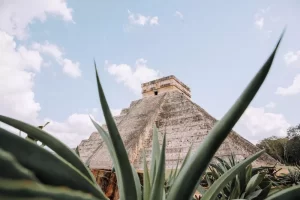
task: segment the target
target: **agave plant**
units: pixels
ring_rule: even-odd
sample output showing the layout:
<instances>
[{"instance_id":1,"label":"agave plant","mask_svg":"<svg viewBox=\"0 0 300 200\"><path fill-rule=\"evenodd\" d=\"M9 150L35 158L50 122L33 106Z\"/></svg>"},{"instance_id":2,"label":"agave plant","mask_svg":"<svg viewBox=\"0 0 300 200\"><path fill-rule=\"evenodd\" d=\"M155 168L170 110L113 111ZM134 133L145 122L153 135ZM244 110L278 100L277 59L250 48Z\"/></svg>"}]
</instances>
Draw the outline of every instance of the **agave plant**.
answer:
<instances>
[{"instance_id":1,"label":"agave plant","mask_svg":"<svg viewBox=\"0 0 300 200\"><path fill-rule=\"evenodd\" d=\"M237 174L235 178L230 181L223 189L223 191L219 194L219 198L227 200L241 198L239 199L260 200L265 199L268 195L271 189L272 185L272 181L268 178L267 173L270 167L262 167L253 169L251 164L247 166ZM222 158L216 157L217 163L211 163L209 167L209 172L206 173L204 177L209 187L224 174L233 167L239 163L236 159L233 153L228 159L228 161Z\"/></svg>"},{"instance_id":2,"label":"agave plant","mask_svg":"<svg viewBox=\"0 0 300 200\"><path fill-rule=\"evenodd\" d=\"M300 171L299 167L295 167L291 168L288 168L288 173L282 173L278 176L277 177L277 178L282 185L287 186L300 185Z\"/></svg>"},{"instance_id":3,"label":"agave plant","mask_svg":"<svg viewBox=\"0 0 300 200\"><path fill-rule=\"evenodd\" d=\"M76 153L44 130L12 118L0 115L0 121L16 128L41 142L51 149L53 153L31 141L27 140L0 128L0 198L9 200L45 199L106 200L107 198L97 184L89 169L85 166ZM96 128L106 144L112 159L117 177L118 186L121 200L160 200L164 199L171 200L191 200L200 182L200 177L204 173L215 153L250 103L266 78L281 40L282 36L271 55L230 110L225 115L213 128L200 146L196 148L195 152L187 157L169 186L166 195L165 184L165 156L166 136L164 136L161 148L153 148L150 170L144 161L144 182L142 188L136 171L129 161L127 153L122 140L107 103L97 71L96 76L99 96L106 123L108 128L108 133L103 130L101 126L92 120ZM200 199L215 199L229 182L248 165L261 155L264 151L262 150L239 163L230 169L216 180ZM267 199L285 199L296 198L300 196L300 187L296 186L283 191L278 192ZM159 142L155 139L154 143Z\"/></svg>"}]
</instances>

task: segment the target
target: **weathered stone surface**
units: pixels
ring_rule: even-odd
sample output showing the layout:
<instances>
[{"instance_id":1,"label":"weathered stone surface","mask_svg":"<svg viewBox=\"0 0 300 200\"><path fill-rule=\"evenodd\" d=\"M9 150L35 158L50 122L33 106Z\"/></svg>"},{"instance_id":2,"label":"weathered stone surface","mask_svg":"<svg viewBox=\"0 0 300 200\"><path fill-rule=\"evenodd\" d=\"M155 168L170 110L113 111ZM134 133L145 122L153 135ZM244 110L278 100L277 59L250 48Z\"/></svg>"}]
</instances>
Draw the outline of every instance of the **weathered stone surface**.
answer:
<instances>
[{"instance_id":1,"label":"weathered stone surface","mask_svg":"<svg viewBox=\"0 0 300 200\"><path fill-rule=\"evenodd\" d=\"M166 166L168 169L175 168L178 160L181 163L191 145L193 144L192 153L198 147L217 121L202 108L190 100L190 95L185 94L191 90L172 76L163 79L163 84L158 80L143 84L144 92L143 98L132 102L129 108L123 109L120 116L114 118L123 140L131 162L138 170L142 170L142 150L145 149L146 155L146 159L149 163L151 156L152 125L156 123L161 137L165 132L167 141L166 152ZM90 138L79 145L79 153L83 160L88 164L91 169L111 169L112 163L107 149L100 138L93 133ZM233 153L239 159L243 159L260 150L251 143L233 131L232 131L216 153L217 156L225 158ZM253 165L272 165L277 162L266 153L256 161ZM168 87L175 82L178 87ZM167 87L164 85L171 84Z\"/></svg>"}]
</instances>

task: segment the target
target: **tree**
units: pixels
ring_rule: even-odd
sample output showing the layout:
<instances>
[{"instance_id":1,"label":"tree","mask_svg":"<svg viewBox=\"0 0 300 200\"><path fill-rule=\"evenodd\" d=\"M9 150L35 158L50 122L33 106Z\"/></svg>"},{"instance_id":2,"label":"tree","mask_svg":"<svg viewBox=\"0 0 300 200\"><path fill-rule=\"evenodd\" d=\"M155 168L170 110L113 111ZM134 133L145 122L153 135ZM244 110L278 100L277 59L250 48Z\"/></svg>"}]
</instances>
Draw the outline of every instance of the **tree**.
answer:
<instances>
[{"instance_id":1,"label":"tree","mask_svg":"<svg viewBox=\"0 0 300 200\"><path fill-rule=\"evenodd\" d=\"M300 136L300 124L298 124L298 125L290 127L289 129L288 127L287 134L290 139L297 136Z\"/></svg>"},{"instance_id":2,"label":"tree","mask_svg":"<svg viewBox=\"0 0 300 200\"><path fill-rule=\"evenodd\" d=\"M286 157L289 164L291 164L295 165L295 164L299 165L300 163L300 136L294 136L287 142L286 149Z\"/></svg>"},{"instance_id":3,"label":"tree","mask_svg":"<svg viewBox=\"0 0 300 200\"><path fill-rule=\"evenodd\" d=\"M285 154L286 149L286 145L288 141L288 138L279 138L275 136L271 136L273 137L266 138L258 143L256 146L262 149L265 149L267 153L275 159L282 163L286 163Z\"/></svg>"}]
</instances>

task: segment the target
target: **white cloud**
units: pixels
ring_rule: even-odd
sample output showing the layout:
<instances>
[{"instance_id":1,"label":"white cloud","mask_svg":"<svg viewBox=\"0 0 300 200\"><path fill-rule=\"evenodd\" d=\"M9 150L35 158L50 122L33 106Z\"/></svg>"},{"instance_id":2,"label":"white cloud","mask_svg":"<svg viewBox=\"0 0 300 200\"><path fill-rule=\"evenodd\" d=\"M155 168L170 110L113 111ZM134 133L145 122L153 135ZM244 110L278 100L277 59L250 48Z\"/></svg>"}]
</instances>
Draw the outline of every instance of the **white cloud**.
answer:
<instances>
[{"instance_id":1,"label":"white cloud","mask_svg":"<svg viewBox=\"0 0 300 200\"><path fill-rule=\"evenodd\" d=\"M0 50L1 54L0 59L0 106L1 114L6 115L13 116L18 119L24 120L29 122L33 122L37 119L40 109L40 104L35 101L34 96L35 96L33 90L35 73L39 71L42 64L43 60L39 52L34 50L28 49L26 47L22 46L17 47L13 37L2 31L0 31Z\"/></svg>"},{"instance_id":2,"label":"white cloud","mask_svg":"<svg viewBox=\"0 0 300 200\"><path fill-rule=\"evenodd\" d=\"M264 24L264 17L257 15L255 18L255 22L254 22L257 28L259 28L261 30L263 28Z\"/></svg>"},{"instance_id":3,"label":"white cloud","mask_svg":"<svg viewBox=\"0 0 300 200\"><path fill-rule=\"evenodd\" d=\"M57 138L69 146L73 148L77 146L83 139L87 139L90 135L92 132L96 131L96 129L92 123L88 114L78 114L77 113L70 115L64 122L60 122L54 121L50 119L45 119L44 122L50 122L50 124L49 125L45 127L45 132L46 131L50 133Z\"/></svg>"},{"instance_id":4,"label":"white cloud","mask_svg":"<svg viewBox=\"0 0 300 200\"><path fill-rule=\"evenodd\" d=\"M150 25L158 25L159 24L158 21L158 17L156 16L157 17L152 17L150 20Z\"/></svg>"},{"instance_id":5,"label":"white cloud","mask_svg":"<svg viewBox=\"0 0 300 200\"><path fill-rule=\"evenodd\" d=\"M73 114L63 122L59 122L49 119L42 120L39 116L39 112L41 108L40 104L34 99L35 95L33 91L34 83L34 78L37 72L40 71L43 61L43 59L38 50L29 49L23 46L17 46L13 37L2 31L0 31L0 50L1 54L0 59L0 114L2 115L9 116L24 121L36 126L43 124L46 120L52 122L45 129L71 147L74 147L79 144L81 140L87 138L95 129L91 123L88 114ZM20 132L9 126L0 122L0 127L4 128L16 134ZM24 132L22 135L25 136Z\"/></svg>"},{"instance_id":6,"label":"white cloud","mask_svg":"<svg viewBox=\"0 0 300 200\"><path fill-rule=\"evenodd\" d=\"M63 55L63 53L59 47L57 45L49 43L48 41L44 41L46 42L43 44L38 43L34 43L32 44L32 48L37 50L43 53L51 56L57 60L59 61Z\"/></svg>"},{"instance_id":7,"label":"white cloud","mask_svg":"<svg viewBox=\"0 0 300 200\"><path fill-rule=\"evenodd\" d=\"M137 60L136 59L135 69L133 69L130 65L126 64L108 64L107 60L105 63L107 65L107 69L110 74L114 76L118 82L121 82L137 94L141 94L141 84L148 81L159 78L160 76L160 72L148 67L147 64L147 60L141 58Z\"/></svg>"},{"instance_id":8,"label":"white cloud","mask_svg":"<svg viewBox=\"0 0 300 200\"><path fill-rule=\"evenodd\" d=\"M276 106L277 105L273 102L268 103L265 107L268 108L275 108Z\"/></svg>"},{"instance_id":9,"label":"white cloud","mask_svg":"<svg viewBox=\"0 0 300 200\"><path fill-rule=\"evenodd\" d=\"M59 65L61 65L63 68L63 72L69 76L73 78L76 78L81 76L81 73L80 66L79 62L75 62L69 59L65 58L64 59L64 54L63 52L57 45L49 43L47 40L44 44L36 43L33 44L32 47L33 48L39 51L44 54L48 55L55 59Z\"/></svg>"},{"instance_id":10,"label":"white cloud","mask_svg":"<svg viewBox=\"0 0 300 200\"><path fill-rule=\"evenodd\" d=\"M156 16L153 17L149 16L145 16L141 14L135 14L128 10L128 19L130 23L130 24L144 26L148 24L153 25L157 25L159 24L158 19L158 17Z\"/></svg>"},{"instance_id":11,"label":"white cloud","mask_svg":"<svg viewBox=\"0 0 300 200\"><path fill-rule=\"evenodd\" d=\"M181 19L185 18L184 17L182 13L178 11L176 11L175 14L175 16L179 17Z\"/></svg>"},{"instance_id":12,"label":"white cloud","mask_svg":"<svg viewBox=\"0 0 300 200\"><path fill-rule=\"evenodd\" d=\"M33 24L36 19L42 22L46 20L48 15L58 16L65 21L73 21L72 16L72 9L67 6L66 0L28 0L24 1L20 0L0 0L0 30L4 31L11 35L15 36L19 39L24 39L28 37L28 25Z\"/></svg>"},{"instance_id":13,"label":"white cloud","mask_svg":"<svg viewBox=\"0 0 300 200\"><path fill-rule=\"evenodd\" d=\"M300 67L300 50L294 52L292 51L287 52L284 56L284 59L287 65L290 65L294 63L299 67Z\"/></svg>"},{"instance_id":14,"label":"white cloud","mask_svg":"<svg viewBox=\"0 0 300 200\"><path fill-rule=\"evenodd\" d=\"M123 109L111 109L111 112L113 116L117 116L120 115L120 114L122 110Z\"/></svg>"},{"instance_id":15,"label":"white cloud","mask_svg":"<svg viewBox=\"0 0 300 200\"><path fill-rule=\"evenodd\" d=\"M270 10L271 7L269 6L265 9L260 9L254 16L254 24L259 30L263 30L265 26L265 22L268 17L269 14L267 14ZM270 35L272 32L272 30L267 30L269 31L264 31L264 33L268 36L266 37L270 37Z\"/></svg>"},{"instance_id":16,"label":"white cloud","mask_svg":"<svg viewBox=\"0 0 300 200\"><path fill-rule=\"evenodd\" d=\"M79 67L79 62L74 62L68 59L64 59L63 61L64 65L63 63L63 69L64 73L65 73L70 76L74 78L80 77L81 75L81 71Z\"/></svg>"},{"instance_id":17,"label":"white cloud","mask_svg":"<svg viewBox=\"0 0 300 200\"><path fill-rule=\"evenodd\" d=\"M67 7L65 0L30 0L26 1L6 0L0 0L0 86L0 114L21 120L37 126L42 124L46 121L52 122L46 128L55 136L67 144L72 147L78 145L81 140L88 137L95 129L91 123L87 114L73 114L63 122L59 122L49 119L42 120L39 116L41 108L40 104L35 99L35 95L33 89L36 74L40 71L42 66L47 66L50 62L45 62L41 54L46 54L52 57L63 66L64 71L74 77L79 75L78 70L79 63L75 62L63 57L63 52L55 45L48 42L44 44L35 43L31 46L27 47L21 44L17 45L15 41L15 37L22 39L26 39L28 30L28 25L37 20L45 21L49 14L60 16L64 21L72 21L71 9ZM9 130L17 134L20 132L7 125L0 123L1 127Z\"/></svg>"},{"instance_id":18,"label":"white cloud","mask_svg":"<svg viewBox=\"0 0 300 200\"><path fill-rule=\"evenodd\" d=\"M237 128L238 130L239 128L239 133L250 140L254 142L270 136L286 136L286 131L289 126L290 128L290 125L282 114L277 113L267 112L264 107L249 107L245 112L238 123Z\"/></svg>"},{"instance_id":19,"label":"white cloud","mask_svg":"<svg viewBox=\"0 0 300 200\"><path fill-rule=\"evenodd\" d=\"M293 81L293 83L289 86L285 88L283 87L278 87L276 93L277 94L284 96L295 95L299 93L300 93L300 74L297 74Z\"/></svg>"}]
</instances>

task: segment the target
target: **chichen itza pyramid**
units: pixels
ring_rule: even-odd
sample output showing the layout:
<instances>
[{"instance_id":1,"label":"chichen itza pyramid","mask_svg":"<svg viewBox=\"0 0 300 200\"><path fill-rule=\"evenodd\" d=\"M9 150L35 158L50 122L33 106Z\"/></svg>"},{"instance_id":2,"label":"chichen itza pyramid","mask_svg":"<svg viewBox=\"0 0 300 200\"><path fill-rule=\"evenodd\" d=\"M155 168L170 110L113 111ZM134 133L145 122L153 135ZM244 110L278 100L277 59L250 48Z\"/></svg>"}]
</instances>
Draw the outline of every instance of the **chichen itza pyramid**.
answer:
<instances>
[{"instance_id":1,"label":"chichen itza pyramid","mask_svg":"<svg viewBox=\"0 0 300 200\"><path fill-rule=\"evenodd\" d=\"M120 115L114 118L128 153L130 161L134 165L136 169L142 169L142 153L144 148L148 162L151 157L152 133L154 123L157 126L160 134L166 133L167 144L166 149L166 167L169 169L175 168L178 160L182 162L189 148L193 144L192 152L197 148L217 120L214 118L198 105L191 101L191 93L190 88L180 81L174 76L169 76L142 84L142 98L138 100L131 102L130 107L123 109ZM83 140L78 147L79 153L82 160L92 169L112 169L112 163L109 153L99 134L95 132L86 140ZM231 155L231 153L235 154L237 159L241 160L258 151L258 148L235 132L233 130L219 149L216 155L220 157L226 157ZM272 165L277 162L267 154L262 155L253 165ZM104 124L103 128L107 130Z\"/></svg>"}]
</instances>

